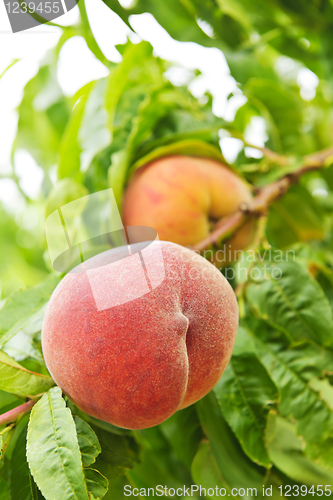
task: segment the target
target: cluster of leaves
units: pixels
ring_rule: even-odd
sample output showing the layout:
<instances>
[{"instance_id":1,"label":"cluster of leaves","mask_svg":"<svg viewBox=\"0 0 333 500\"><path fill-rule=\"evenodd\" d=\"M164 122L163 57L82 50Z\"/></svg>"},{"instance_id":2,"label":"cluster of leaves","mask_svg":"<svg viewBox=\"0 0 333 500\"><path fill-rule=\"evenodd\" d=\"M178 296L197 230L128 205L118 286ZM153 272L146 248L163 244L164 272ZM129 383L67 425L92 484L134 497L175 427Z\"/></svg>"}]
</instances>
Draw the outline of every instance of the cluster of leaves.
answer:
<instances>
[{"instance_id":1,"label":"cluster of leaves","mask_svg":"<svg viewBox=\"0 0 333 500\"><path fill-rule=\"evenodd\" d=\"M299 254L291 261L286 253L278 264L282 278L254 279L242 283L245 307L232 359L223 376L212 392L194 406L179 412L162 424L154 428L140 431L125 431L86 415L65 398L46 372L40 352L39 333L43 311L58 278L53 276L37 287L16 292L6 300L0 315L1 342L5 351L19 331L25 335L30 346L20 363L0 350L0 394L1 414L21 405L25 398L38 400L32 410L28 427L26 415L17 424L0 427L2 455L0 478L2 499L73 498L91 499L106 498L122 498L125 485L147 489L162 485L171 488L189 487L194 483L206 488L218 486L230 493L233 488L256 488L260 496L263 485L273 485L273 497L281 497L277 487L282 484L326 485L332 483L333 403L332 372L333 362L332 307L329 299L317 281L309 275L307 261ZM263 250L258 260L251 260L258 270L274 268L277 264L263 259Z\"/></svg>"},{"instance_id":2,"label":"cluster of leaves","mask_svg":"<svg viewBox=\"0 0 333 500\"><path fill-rule=\"evenodd\" d=\"M150 0L138 0L128 8L123 8L117 0L103 0L113 10L130 26L130 16L150 11L159 23L176 39L182 41L192 41L208 47L217 47L222 50L227 60L232 75L241 86L242 90L249 101L241 109L233 124L240 133L244 131L252 116L260 116L265 118L269 133L268 145L276 151L290 152L294 155L307 153L324 146L331 141L331 112L332 94L329 89L332 76L332 59L331 55L333 12L332 4L323 0L297 1L288 2L284 0L257 0L253 2L246 0L207 1L193 0L186 2L179 0L173 0L161 6ZM315 99L307 107L300 97L296 78L298 71L302 67L308 68L316 74L320 80Z\"/></svg>"},{"instance_id":3,"label":"cluster of leaves","mask_svg":"<svg viewBox=\"0 0 333 500\"><path fill-rule=\"evenodd\" d=\"M279 484L333 485L333 321L332 317L333 295L333 168L306 175L305 179L271 207L261 244L237 263L235 284L239 296L241 323L232 360L215 390L195 405L179 412L158 427L140 431L126 431L87 416L65 398L49 376L41 353L40 330L46 305L60 277L52 273L37 286L16 291L0 305L0 414L19 407L27 398L36 402L30 415L0 427L0 500L123 498L124 485L147 489L160 485L175 488L196 484L206 488L257 488L260 497L263 485L273 485L273 497L280 497ZM150 11L175 39L222 48L232 73L247 99L230 123L212 115L210 95L204 104L193 97L186 87L175 87L164 76L169 64L154 56L148 42L121 45L122 63L110 64L100 50L90 30L83 0L79 2L82 23L64 29L59 43L26 86L19 110L18 132L13 149L26 148L45 172L43 191L46 216L61 206L86 194L112 187L120 207L125 184L134 170L155 157L176 153L224 159L219 148L219 131L242 140L254 116L265 119L269 147L280 155L255 160L247 151L245 140L233 167L255 186L262 186L297 168L305 155L332 144L331 44L333 16L332 3L322 0L300 2L229 0L197 0L158 2L139 0L127 10L116 0L104 1L127 22L132 15ZM90 50L109 70L109 76L87 84L71 98L64 96L55 78L59 52L64 43L73 36L84 36ZM309 101L301 100L296 74L303 67L313 70L320 78L315 97ZM58 183L53 186L51 181L53 165L57 166ZM273 278L275 266L281 270L281 279ZM289 62L289 70L281 70L281 62ZM282 259L271 259L275 248ZM325 192L325 197L315 196L316 191ZM34 261L43 259L40 249ZM240 279L245 268L246 279Z\"/></svg>"}]
</instances>

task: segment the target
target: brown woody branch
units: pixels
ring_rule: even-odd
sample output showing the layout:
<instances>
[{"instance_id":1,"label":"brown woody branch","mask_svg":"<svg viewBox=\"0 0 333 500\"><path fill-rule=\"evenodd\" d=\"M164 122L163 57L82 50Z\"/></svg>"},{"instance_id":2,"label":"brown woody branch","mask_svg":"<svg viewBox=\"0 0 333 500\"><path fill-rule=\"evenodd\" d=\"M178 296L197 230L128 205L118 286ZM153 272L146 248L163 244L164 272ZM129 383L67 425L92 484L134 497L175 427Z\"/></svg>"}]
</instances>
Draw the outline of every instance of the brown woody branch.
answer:
<instances>
[{"instance_id":1,"label":"brown woody branch","mask_svg":"<svg viewBox=\"0 0 333 500\"><path fill-rule=\"evenodd\" d=\"M320 168L324 166L329 158L333 157L333 148L329 148L308 156L304 158L304 163L299 169L260 189L250 204L243 204L233 213L220 219L215 226L212 232L203 240L190 248L199 252L219 243L229 238L251 218L257 218L266 215L268 209L271 204L287 192L292 185L296 184L301 176L306 173Z\"/></svg>"}]
</instances>

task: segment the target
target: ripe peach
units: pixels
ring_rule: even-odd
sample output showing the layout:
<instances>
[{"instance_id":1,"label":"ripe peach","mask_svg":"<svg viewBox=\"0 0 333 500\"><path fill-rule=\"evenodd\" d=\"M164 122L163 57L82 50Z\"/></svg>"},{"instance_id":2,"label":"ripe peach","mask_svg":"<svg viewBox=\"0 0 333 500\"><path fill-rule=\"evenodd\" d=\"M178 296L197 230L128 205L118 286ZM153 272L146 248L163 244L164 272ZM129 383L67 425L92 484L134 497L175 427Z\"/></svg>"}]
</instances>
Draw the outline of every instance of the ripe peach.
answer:
<instances>
[{"instance_id":1,"label":"ripe peach","mask_svg":"<svg viewBox=\"0 0 333 500\"><path fill-rule=\"evenodd\" d=\"M46 364L54 380L77 406L90 415L124 428L135 429L151 427L164 421L175 412L192 404L208 393L220 378L231 356L238 324L238 306L233 290L220 272L205 259L190 250L173 243L155 241L131 245L129 256L127 246L109 250L84 262L84 270L67 274L53 293L45 315L42 332L42 345Z\"/></svg>"},{"instance_id":2,"label":"ripe peach","mask_svg":"<svg viewBox=\"0 0 333 500\"><path fill-rule=\"evenodd\" d=\"M243 203L251 202L251 193L245 182L226 166L214 159L183 156L171 156L158 159L138 170L133 176L125 193L123 207L123 220L125 225L139 225L153 227L158 232L160 239L177 243L186 246L194 245L205 238L209 233L214 222L224 216L233 212ZM240 229L228 243L229 249L236 250L244 248L251 243L253 235L253 223L248 223Z\"/></svg>"}]
</instances>

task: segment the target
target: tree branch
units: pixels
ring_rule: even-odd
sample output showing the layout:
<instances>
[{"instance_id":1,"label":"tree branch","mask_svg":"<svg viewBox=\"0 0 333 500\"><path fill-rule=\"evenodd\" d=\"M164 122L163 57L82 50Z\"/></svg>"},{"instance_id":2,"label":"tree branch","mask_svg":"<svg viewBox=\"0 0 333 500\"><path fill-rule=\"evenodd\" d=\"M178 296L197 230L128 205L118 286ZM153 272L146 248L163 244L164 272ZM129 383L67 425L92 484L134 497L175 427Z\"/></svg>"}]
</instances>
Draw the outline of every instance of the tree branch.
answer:
<instances>
[{"instance_id":1,"label":"tree branch","mask_svg":"<svg viewBox=\"0 0 333 500\"><path fill-rule=\"evenodd\" d=\"M37 401L35 401L30 400L25 403L1 415L0 416L0 425L5 425L9 423L15 422L18 418L30 412L30 411L36 402Z\"/></svg>"},{"instance_id":2,"label":"tree branch","mask_svg":"<svg viewBox=\"0 0 333 500\"><path fill-rule=\"evenodd\" d=\"M324 166L329 158L333 157L333 147L332 147L304 157L304 164L296 171L288 174L276 181L263 187L253 199L250 204L243 204L233 213L220 219L215 226L213 230L206 238L190 248L195 251L202 251L224 240L229 238L247 222L251 218L257 218L266 214L268 209L271 204L287 192L290 187L298 182L299 178L304 174L311 171L316 170Z\"/></svg>"}]
</instances>

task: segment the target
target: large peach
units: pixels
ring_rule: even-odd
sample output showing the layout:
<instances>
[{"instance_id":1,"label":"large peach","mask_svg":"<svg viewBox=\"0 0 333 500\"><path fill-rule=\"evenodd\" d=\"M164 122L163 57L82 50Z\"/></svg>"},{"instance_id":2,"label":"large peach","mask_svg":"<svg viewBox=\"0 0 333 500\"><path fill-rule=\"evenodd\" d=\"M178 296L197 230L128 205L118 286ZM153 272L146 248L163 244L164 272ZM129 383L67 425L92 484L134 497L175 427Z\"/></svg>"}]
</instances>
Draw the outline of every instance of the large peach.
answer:
<instances>
[{"instance_id":1,"label":"large peach","mask_svg":"<svg viewBox=\"0 0 333 500\"><path fill-rule=\"evenodd\" d=\"M42 332L42 345L46 364L55 381L76 405L87 413L117 426L132 429L146 428L159 424L178 410L193 404L211 390L221 376L230 358L238 324L238 306L233 290L220 272L204 258L185 248L171 242L156 242L132 245L129 255L127 246L105 252L86 261L83 272L70 272L59 284L52 296L46 312Z\"/></svg>"},{"instance_id":2,"label":"large peach","mask_svg":"<svg viewBox=\"0 0 333 500\"><path fill-rule=\"evenodd\" d=\"M230 169L221 163L213 159L185 156L171 156L158 159L138 170L133 176L125 192L123 207L123 220L125 225L143 225L153 227L158 232L160 239L174 242L186 246L194 245L205 238L216 220L235 211L243 203L249 203L251 199L251 193L246 183ZM253 224L249 223L240 229L228 243L228 249L235 250L242 249L249 245L253 237Z\"/></svg>"}]
</instances>

